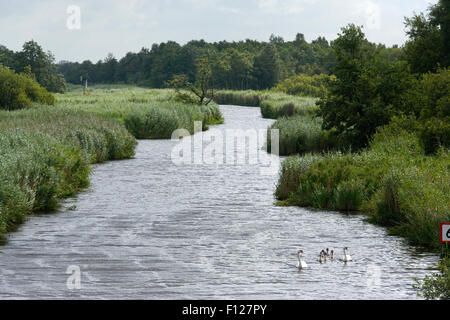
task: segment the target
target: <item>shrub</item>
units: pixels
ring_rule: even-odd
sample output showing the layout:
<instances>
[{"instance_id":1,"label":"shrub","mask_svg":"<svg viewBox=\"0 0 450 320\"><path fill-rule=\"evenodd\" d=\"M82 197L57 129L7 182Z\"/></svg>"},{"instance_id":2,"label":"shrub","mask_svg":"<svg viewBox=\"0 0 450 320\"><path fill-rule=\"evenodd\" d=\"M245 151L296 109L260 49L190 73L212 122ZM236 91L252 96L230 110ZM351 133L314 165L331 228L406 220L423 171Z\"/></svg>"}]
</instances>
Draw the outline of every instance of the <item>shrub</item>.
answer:
<instances>
[{"instance_id":1,"label":"shrub","mask_svg":"<svg viewBox=\"0 0 450 320\"><path fill-rule=\"evenodd\" d=\"M426 154L435 154L441 147L450 148L450 117L443 120L432 117L434 118L427 119L420 127L420 137L425 149Z\"/></svg>"},{"instance_id":2,"label":"shrub","mask_svg":"<svg viewBox=\"0 0 450 320\"><path fill-rule=\"evenodd\" d=\"M417 281L417 285L415 287L419 292L419 296L423 296L426 300L450 300L450 258L446 256L446 258L439 262L439 273L428 276L422 281Z\"/></svg>"},{"instance_id":3,"label":"shrub","mask_svg":"<svg viewBox=\"0 0 450 320\"><path fill-rule=\"evenodd\" d=\"M137 110L127 115L124 120L126 128L138 139L157 139L168 138L178 128L179 122L175 113L164 109L151 108L147 110Z\"/></svg>"},{"instance_id":4,"label":"shrub","mask_svg":"<svg viewBox=\"0 0 450 320\"><path fill-rule=\"evenodd\" d=\"M319 98L325 96L327 92L327 86L330 81L335 81L335 77L324 74L310 76L303 74L299 74L286 79L273 88L272 91L281 92L292 95L296 95L306 97L315 97Z\"/></svg>"},{"instance_id":5,"label":"shrub","mask_svg":"<svg viewBox=\"0 0 450 320\"><path fill-rule=\"evenodd\" d=\"M12 110L25 108L30 106L34 102L51 105L55 104L55 99L53 95L48 92L30 77L24 74L17 74L13 71L0 65L0 109Z\"/></svg>"}]
</instances>

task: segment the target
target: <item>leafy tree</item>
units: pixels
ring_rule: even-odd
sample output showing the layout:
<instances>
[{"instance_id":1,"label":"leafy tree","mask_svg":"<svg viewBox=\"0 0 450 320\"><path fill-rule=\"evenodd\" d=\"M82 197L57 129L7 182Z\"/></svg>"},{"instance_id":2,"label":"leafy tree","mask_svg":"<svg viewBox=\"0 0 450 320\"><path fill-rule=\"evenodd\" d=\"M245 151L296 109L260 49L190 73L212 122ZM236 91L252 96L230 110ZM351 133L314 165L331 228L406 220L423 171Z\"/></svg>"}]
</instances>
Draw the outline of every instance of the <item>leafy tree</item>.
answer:
<instances>
[{"instance_id":1,"label":"leafy tree","mask_svg":"<svg viewBox=\"0 0 450 320\"><path fill-rule=\"evenodd\" d=\"M419 120L419 130L421 139L425 149L426 153L431 154L435 153L442 147L450 148L450 68L445 69L441 69L436 73L429 73L425 74L418 80L408 93L408 104L414 112L414 114Z\"/></svg>"},{"instance_id":2,"label":"leafy tree","mask_svg":"<svg viewBox=\"0 0 450 320\"><path fill-rule=\"evenodd\" d=\"M427 15L421 13L416 15L411 18L405 18L405 24L408 30L406 32L410 39L405 46L405 57L412 69L413 73L425 73L429 71L435 72L439 66L444 67L450 66L450 0L440 0L436 5L430 6Z\"/></svg>"},{"instance_id":3,"label":"leafy tree","mask_svg":"<svg viewBox=\"0 0 450 320\"><path fill-rule=\"evenodd\" d=\"M344 28L332 45L337 58L337 64L333 71L337 81L330 82L329 94L319 102L321 114L324 120L323 125L324 129L334 129L341 138L354 148L358 149L366 146L378 127L388 124L393 115L401 111L408 111L405 101L405 96L410 87L413 80L405 63L399 62L392 62L374 45L368 42L361 28L351 24Z\"/></svg>"},{"instance_id":4,"label":"leafy tree","mask_svg":"<svg viewBox=\"0 0 450 320\"><path fill-rule=\"evenodd\" d=\"M16 67L16 71L23 71L25 67L30 66L33 73L35 74L37 82L50 91L55 92L65 92L65 81L63 76L57 73L57 70L54 64L54 57L50 52L46 53L43 50L35 41L29 41L24 44L21 52L17 53Z\"/></svg>"}]
</instances>

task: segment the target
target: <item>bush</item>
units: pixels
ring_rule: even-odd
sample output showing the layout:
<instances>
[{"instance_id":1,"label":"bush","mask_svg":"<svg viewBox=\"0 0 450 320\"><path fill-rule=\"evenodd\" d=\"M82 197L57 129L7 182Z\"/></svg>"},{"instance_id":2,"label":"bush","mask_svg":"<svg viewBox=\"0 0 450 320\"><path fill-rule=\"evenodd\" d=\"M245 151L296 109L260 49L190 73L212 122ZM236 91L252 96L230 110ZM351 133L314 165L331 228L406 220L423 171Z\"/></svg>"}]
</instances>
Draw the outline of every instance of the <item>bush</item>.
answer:
<instances>
[{"instance_id":1,"label":"bush","mask_svg":"<svg viewBox=\"0 0 450 320\"><path fill-rule=\"evenodd\" d=\"M13 71L0 65L0 109L10 110L21 109L28 107L34 102L51 105L55 104L55 99L53 95L48 92L30 77L24 74L17 74Z\"/></svg>"},{"instance_id":2,"label":"bush","mask_svg":"<svg viewBox=\"0 0 450 320\"><path fill-rule=\"evenodd\" d=\"M300 96L307 97L315 97L319 98L325 96L327 92L327 86L330 81L335 81L335 77L324 74L310 76L303 74L299 74L286 79L273 88L272 91L283 92L287 94Z\"/></svg>"},{"instance_id":3,"label":"bush","mask_svg":"<svg viewBox=\"0 0 450 320\"><path fill-rule=\"evenodd\" d=\"M417 281L415 288L419 290L419 296L423 296L426 300L450 300L450 258L446 257L441 261L439 263L439 273L428 276L422 281Z\"/></svg>"},{"instance_id":4,"label":"bush","mask_svg":"<svg viewBox=\"0 0 450 320\"><path fill-rule=\"evenodd\" d=\"M444 120L438 119L433 117L427 120L422 124L420 128L420 137L425 149L426 154L435 154L441 147L450 148L450 117Z\"/></svg>"}]
</instances>

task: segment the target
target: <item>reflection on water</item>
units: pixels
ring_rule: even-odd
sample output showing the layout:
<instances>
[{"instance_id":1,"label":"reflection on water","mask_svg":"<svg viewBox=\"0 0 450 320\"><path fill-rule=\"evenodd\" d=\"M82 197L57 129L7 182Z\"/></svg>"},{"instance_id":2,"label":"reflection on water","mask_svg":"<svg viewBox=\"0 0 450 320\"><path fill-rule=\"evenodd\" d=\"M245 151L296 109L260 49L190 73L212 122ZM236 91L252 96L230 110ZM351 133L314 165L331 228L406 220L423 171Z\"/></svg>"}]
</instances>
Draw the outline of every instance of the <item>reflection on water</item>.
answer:
<instances>
[{"instance_id":1,"label":"reflection on water","mask_svg":"<svg viewBox=\"0 0 450 320\"><path fill-rule=\"evenodd\" d=\"M15 233L10 235L9 243L0 249L0 298L115 299L340 299L417 299L412 286L414 277L421 278L436 265L437 255L416 253L399 238L387 236L385 230L367 223L359 216L346 216L338 213L316 212L298 208L282 208L274 206L273 193L277 177L260 175L260 165L225 166L221 165L174 166L170 157L175 141L140 141L135 160L112 162L94 167L91 190L66 203L66 207L76 205L76 211L64 209L55 214L33 217ZM227 106L222 108L227 124L216 127L222 129L259 129L268 127L273 121L260 118L259 109ZM338 262L319 264L318 256L321 249L334 248L340 257L343 246L348 246L354 262L345 265ZM66 283L69 276L66 272L69 266L78 266L81 271L81 290L69 290ZM306 251L305 258L311 268L301 271L296 270L297 252L300 248Z\"/></svg>"}]
</instances>

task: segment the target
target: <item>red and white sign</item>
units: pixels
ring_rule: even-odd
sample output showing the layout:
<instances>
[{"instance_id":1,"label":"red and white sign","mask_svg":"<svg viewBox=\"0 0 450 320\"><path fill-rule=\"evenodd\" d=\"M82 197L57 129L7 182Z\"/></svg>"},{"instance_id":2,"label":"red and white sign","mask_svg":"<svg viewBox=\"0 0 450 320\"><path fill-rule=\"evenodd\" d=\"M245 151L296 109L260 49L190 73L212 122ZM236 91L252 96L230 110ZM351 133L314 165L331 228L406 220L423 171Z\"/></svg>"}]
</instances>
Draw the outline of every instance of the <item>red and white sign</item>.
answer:
<instances>
[{"instance_id":1,"label":"red and white sign","mask_svg":"<svg viewBox=\"0 0 450 320\"><path fill-rule=\"evenodd\" d=\"M441 223L441 243L443 244L450 243L450 222L445 222Z\"/></svg>"}]
</instances>

